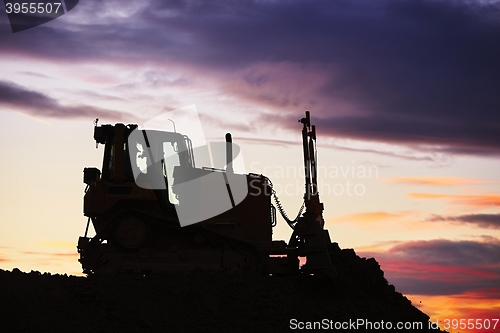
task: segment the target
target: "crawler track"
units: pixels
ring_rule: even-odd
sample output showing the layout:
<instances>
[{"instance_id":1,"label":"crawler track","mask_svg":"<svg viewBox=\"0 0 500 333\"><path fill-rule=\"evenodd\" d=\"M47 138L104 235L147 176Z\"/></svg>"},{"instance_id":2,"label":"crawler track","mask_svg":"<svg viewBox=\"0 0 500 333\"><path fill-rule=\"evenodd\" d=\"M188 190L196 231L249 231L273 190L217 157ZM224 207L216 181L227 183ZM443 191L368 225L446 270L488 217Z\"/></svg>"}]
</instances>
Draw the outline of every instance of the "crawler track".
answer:
<instances>
[{"instance_id":1,"label":"crawler track","mask_svg":"<svg viewBox=\"0 0 500 333\"><path fill-rule=\"evenodd\" d=\"M92 238L82 238L79 245L80 261L84 273L88 275L111 275L123 273L137 273L144 274L157 273L165 271L189 271L197 268L230 271L239 270L258 273L262 272L264 264L262 253L252 244L222 235L204 227L190 226L181 228L177 221L167 220L135 210L125 210L114 215L102 230ZM134 218L143 222L147 233L141 245L134 248L126 248L117 236L117 226L126 218Z\"/></svg>"}]
</instances>

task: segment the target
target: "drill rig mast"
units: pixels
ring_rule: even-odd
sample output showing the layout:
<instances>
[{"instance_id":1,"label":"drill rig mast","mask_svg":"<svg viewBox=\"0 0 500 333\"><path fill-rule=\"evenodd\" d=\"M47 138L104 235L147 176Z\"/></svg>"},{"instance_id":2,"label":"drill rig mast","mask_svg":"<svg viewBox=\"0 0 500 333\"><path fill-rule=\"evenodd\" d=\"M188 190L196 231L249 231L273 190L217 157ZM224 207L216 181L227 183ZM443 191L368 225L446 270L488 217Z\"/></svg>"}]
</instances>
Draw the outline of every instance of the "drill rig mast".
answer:
<instances>
[{"instance_id":1,"label":"drill rig mast","mask_svg":"<svg viewBox=\"0 0 500 333\"><path fill-rule=\"evenodd\" d=\"M315 126L310 124L310 112L306 110L306 117L299 120L303 125L302 134L303 156L304 163L305 185L304 201L306 210L293 227L294 230L288 245L297 247L300 256L305 256L307 260L306 264L301 267L303 271L319 272L329 275L334 275L334 269L331 263L328 250L331 243L330 237L328 231L324 229L324 221L322 213L324 209L324 205L320 202L317 181L316 131Z\"/></svg>"}]
</instances>

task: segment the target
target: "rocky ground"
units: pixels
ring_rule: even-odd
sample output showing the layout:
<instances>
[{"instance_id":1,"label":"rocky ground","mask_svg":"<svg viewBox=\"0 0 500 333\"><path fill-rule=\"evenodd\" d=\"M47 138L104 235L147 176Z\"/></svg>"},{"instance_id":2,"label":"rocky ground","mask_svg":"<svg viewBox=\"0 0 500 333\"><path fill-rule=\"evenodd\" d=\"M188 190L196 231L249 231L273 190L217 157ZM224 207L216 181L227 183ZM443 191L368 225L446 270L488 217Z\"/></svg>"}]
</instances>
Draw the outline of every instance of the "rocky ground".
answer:
<instances>
[{"instance_id":1,"label":"rocky ground","mask_svg":"<svg viewBox=\"0 0 500 333\"><path fill-rule=\"evenodd\" d=\"M229 275L223 272L193 271L189 273L173 273L149 276L119 276L111 278L89 277L79 277L36 272L24 273L16 269L11 272L0 270L0 313L2 332L218 332L277 332L300 331L292 329L308 322L321 321L325 328L335 329L335 322L355 322L362 319L376 325L384 321L385 326L389 320L395 326L397 322L423 322L424 329L406 331L411 332L437 331L427 329L428 316L417 309L391 285L385 279L383 273L375 259L359 258L352 249L345 249L337 252L333 259L338 275L333 279L315 276L279 277ZM355 331L363 330L364 324Z\"/></svg>"}]
</instances>

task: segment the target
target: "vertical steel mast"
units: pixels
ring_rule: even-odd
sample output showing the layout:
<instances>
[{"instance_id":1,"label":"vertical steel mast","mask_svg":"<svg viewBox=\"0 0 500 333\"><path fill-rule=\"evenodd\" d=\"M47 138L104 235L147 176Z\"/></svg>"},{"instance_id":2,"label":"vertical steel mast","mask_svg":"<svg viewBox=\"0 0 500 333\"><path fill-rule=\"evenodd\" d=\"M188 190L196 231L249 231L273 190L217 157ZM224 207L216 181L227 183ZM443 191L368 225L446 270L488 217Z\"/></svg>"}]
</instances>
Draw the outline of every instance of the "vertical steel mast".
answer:
<instances>
[{"instance_id":1,"label":"vertical steel mast","mask_svg":"<svg viewBox=\"0 0 500 333\"><path fill-rule=\"evenodd\" d=\"M301 267L301 271L312 273L322 273L328 275L334 275L334 269L331 263L328 250L331 243L330 237L328 231L324 229L324 221L322 213L324 209L323 205L320 201L319 196L317 180L316 137L315 126L310 124L310 113L306 110L306 117L298 121L303 124L302 135L305 179L305 188L304 199L306 210L304 214L299 218L294 228L289 244L291 248L296 249L298 256L306 257L306 263Z\"/></svg>"},{"instance_id":2,"label":"vertical steel mast","mask_svg":"<svg viewBox=\"0 0 500 333\"><path fill-rule=\"evenodd\" d=\"M299 122L303 124L302 134L303 150L304 164L305 186L304 200L305 202L306 211L304 215L307 215L314 220L318 220L322 229L324 224L322 213L324 208L322 204L319 199L317 179L316 129L315 131L315 126L310 124L310 112L306 110L306 117L299 120Z\"/></svg>"}]
</instances>

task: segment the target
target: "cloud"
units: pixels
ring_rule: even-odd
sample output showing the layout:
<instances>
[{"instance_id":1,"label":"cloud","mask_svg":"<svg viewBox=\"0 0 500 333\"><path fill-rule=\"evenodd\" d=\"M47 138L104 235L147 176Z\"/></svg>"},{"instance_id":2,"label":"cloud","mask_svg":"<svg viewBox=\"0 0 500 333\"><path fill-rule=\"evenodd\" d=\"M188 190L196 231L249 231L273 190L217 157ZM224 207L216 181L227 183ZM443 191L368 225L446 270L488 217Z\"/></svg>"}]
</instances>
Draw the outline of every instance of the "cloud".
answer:
<instances>
[{"instance_id":1,"label":"cloud","mask_svg":"<svg viewBox=\"0 0 500 333\"><path fill-rule=\"evenodd\" d=\"M470 185L473 184L484 184L489 182L479 179L466 178L452 177L395 177L387 179L390 182L397 183L412 184L419 185L442 186Z\"/></svg>"},{"instance_id":2,"label":"cloud","mask_svg":"<svg viewBox=\"0 0 500 333\"><path fill-rule=\"evenodd\" d=\"M356 247L356 251L360 253L379 253L384 252L389 248L393 247L396 243L397 244L403 243L403 241L397 240L389 240L385 241L381 241L369 244L370 245Z\"/></svg>"},{"instance_id":3,"label":"cloud","mask_svg":"<svg viewBox=\"0 0 500 333\"><path fill-rule=\"evenodd\" d=\"M438 296L424 295L408 295L414 305L430 316L434 323L438 318L443 329L443 319L458 319L457 324L461 318L484 318L477 321L482 323L486 319L490 320L490 326L492 326L491 318L496 318L500 310L498 302L500 289L496 288L485 288L453 295ZM477 332L492 332L490 331L474 330Z\"/></svg>"},{"instance_id":4,"label":"cloud","mask_svg":"<svg viewBox=\"0 0 500 333\"><path fill-rule=\"evenodd\" d=\"M49 126L55 126L52 123L45 121L36 117L30 116L21 112L15 111L16 113L20 114L20 115L36 121Z\"/></svg>"},{"instance_id":5,"label":"cloud","mask_svg":"<svg viewBox=\"0 0 500 333\"><path fill-rule=\"evenodd\" d=\"M61 252L57 253L45 252L27 251L22 251L23 254L28 255L36 255L56 257L76 256L78 256L78 254L75 249L75 252Z\"/></svg>"},{"instance_id":6,"label":"cloud","mask_svg":"<svg viewBox=\"0 0 500 333\"><path fill-rule=\"evenodd\" d=\"M437 295L458 294L466 292L473 292L488 288L498 288L500 281L500 240L494 238L488 241L454 241L441 239L426 241L415 241L400 243L383 252L359 253L364 256L374 256L380 263L389 282L395 285L398 290L402 290L406 294L414 294Z\"/></svg>"},{"instance_id":7,"label":"cloud","mask_svg":"<svg viewBox=\"0 0 500 333\"><path fill-rule=\"evenodd\" d=\"M410 198L417 199L444 199L451 200L451 202L455 204L468 206L481 207L494 206L492 207L500 206L500 195L496 194L470 195L456 195L448 194L426 193L410 193L405 196Z\"/></svg>"},{"instance_id":8,"label":"cloud","mask_svg":"<svg viewBox=\"0 0 500 333\"><path fill-rule=\"evenodd\" d=\"M347 222L354 223L359 222L363 223L376 221L387 220L392 220L400 218L406 215L408 213L391 213L383 211L375 211L373 212L366 212L344 215L334 219L337 222Z\"/></svg>"},{"instance_id":9,"label":"cloud","mask_svg":"<svg viewBox=\"0 0 500 333\"><path fill-rule=\"evenodd\" d=\"M75 118L101 118L117 120L123 119L125 114L115 111L87 105L71 106L64 106L58 100L39 92L31 90L12 82L4 81L0 81L0 106L2 106L15 111L22 110L32 116L66 119Z\"/></svg>"},{"instance_id":10,"label":"cloud","mask_svg":"<svg viewBox=\"0 0 500 333\"><path fill-rule=\"evenodd\" d=\"M286 147L292 145L297 145L300 143L284 140L266 139L256 138L242 137L238 137L238 141L251 143L254 144L264 145L268 146L271 145L275 146Z\"/></svg>"},{"instance_id":11,"label":"cloud","mask_svg":"<svg viewBox=\"0 0 500 333\"><path fill-rule=\"evenodd\" d=\"M427 221L438 222L453 222L459 224L466 224L476 226L481 228L496 229L500 229L500 214L467 214L469 215L450 216L432 215L432 217L428 218Z\"/></svg>"},{"instance_id":12,"label":"cloud","mask_svg":"<svg viewBox=\"0 0 500 333\"><path fill-rule=\"evenodd\" d=\"M482 299L486 298L499 301L500 297L500 288L495 288L483 289L471 291L466 293L463 297L469 299Z\"/></svg>"},{"instance_id":13,"label":"cloud","mask_svg":"<svg viewBox=\"0 0 500 333\"><path fill-rule=\"evenodd\" d=\"M466 241L459 241L441 240L421 241L414 241L408 242L394 246L388 252L401 258L409 259L439 265L454 265L473 266L477 264L496 264L500 263L500 240L496 239L488 242Z\"/></svg>"},{"instance_id":14,"label":"cloud","mask_svg":"<svg viewBox=\"0 0 500 333\"><path fill-rule=\"evenodd\" d=\"M30 251L19 251L22 255L28 258L33 262L40 264L47 265L49 264L54 265L61 262L76 262L79 255L75 248L75 251L67 252L52 252Z\"/></svg>"},{"instance_id":15,"label":"cloud","mask_svg":"<svg viewBox=\"0 0 500 333\"><path fill-rule=\"evenodd\" d=\"M70 247L74 248L78 245L77 244L76 242L61 242L52 241L48 242L38 242L34 244L38 246L49 247Z\"/></svg>"},{"instance_id":16,"label":"cloud","mask_svg":"<svg viewBox=\"0 0 500 333\"><path fill-rule=\"evenodd\" d=\"M158 67L177 68L181 65L210 76L229 95L236 96L286 116L299 109L310 108L321 121L317 125L320 135L343 138L406 145L441 153L488 155L500 155L499 115L500 96L496 89L500 84L500 26L498 19L500 4L495 2L414 0L340 1L317 0L307 1L168 1L151 0L138 5L136 1L105 2L87 1L80 3L77 10L58 20L31 30L29 34L0 34L0 54L4 57L19 57L56 62L67 67L83 63L134 65L151 64ZM53 107L53 100L32 93L31 98ZM76 108L71 114L95 113L99 111ZM56 115L65 114L58 105Z\"/></svg>"},{"instance_id":17,"label":"cloud","mask_svg":"<svg viewBox=\"0 0 500 333\"><path fill-rule=\"evenodd\" d=\"M24 75L38 78L49 79L53 79L53 78L47 75L42 74L30 71L22 71L18 73Z\"/></svg>"}]
</instances>

